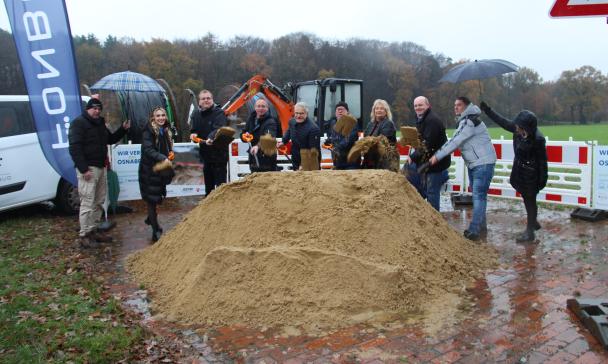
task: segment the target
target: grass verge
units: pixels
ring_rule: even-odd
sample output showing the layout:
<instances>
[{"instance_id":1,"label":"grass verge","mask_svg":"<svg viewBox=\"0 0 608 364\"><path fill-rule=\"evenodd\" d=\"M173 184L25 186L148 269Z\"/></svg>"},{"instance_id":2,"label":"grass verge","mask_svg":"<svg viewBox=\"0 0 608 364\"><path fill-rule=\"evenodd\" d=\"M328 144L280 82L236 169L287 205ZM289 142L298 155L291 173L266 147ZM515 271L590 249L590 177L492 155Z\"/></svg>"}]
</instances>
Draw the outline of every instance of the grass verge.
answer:
<instances>
[{"instance_id":1,"label":"grass verge","mask_svg":"<svg viewBox=\"0 0 608 364\"><path fill-rule=\"evenodd\" d=\"M77 362L112 363L120 361L128 362L132 359L131 348L143 340L143 330L137 325L130 324L118 301L104 292L102 283L95 277L95 273L85 265L78 264L78 251L54 238L50 232L52 220L33 217L11 219L0 223L0 302L0 363Z\"/></svg>"}]
</instances>

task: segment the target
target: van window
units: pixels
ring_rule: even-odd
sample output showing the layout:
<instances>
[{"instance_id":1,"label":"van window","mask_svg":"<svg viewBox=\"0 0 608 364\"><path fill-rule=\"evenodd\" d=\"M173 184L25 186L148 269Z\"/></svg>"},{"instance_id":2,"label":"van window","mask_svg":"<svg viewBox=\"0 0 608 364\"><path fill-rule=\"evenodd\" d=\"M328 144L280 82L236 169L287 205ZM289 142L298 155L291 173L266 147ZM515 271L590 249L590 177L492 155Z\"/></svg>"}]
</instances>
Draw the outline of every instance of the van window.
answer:
<instances>
[{"instance_id":1,"label":"van window","mask_svg":"<svg viewBox=\"0 0 608 364\"><path fill-rule=\"evenodd\" d=\"M22 101L9 101L0 103L0 137L5 137L31 133L35 132L31 111L28 102Z\"/></svg>"}]
</instances>

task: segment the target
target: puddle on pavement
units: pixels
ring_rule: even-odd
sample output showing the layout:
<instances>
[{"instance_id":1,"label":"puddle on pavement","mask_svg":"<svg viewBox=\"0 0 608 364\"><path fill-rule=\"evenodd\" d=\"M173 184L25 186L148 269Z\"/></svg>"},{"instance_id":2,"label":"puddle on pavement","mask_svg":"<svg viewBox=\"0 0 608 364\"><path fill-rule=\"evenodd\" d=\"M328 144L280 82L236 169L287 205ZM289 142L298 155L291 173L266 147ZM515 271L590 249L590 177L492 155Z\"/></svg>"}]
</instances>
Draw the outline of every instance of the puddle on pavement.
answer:
<instances>
[{"instance_id":1,"label":"puddle on pavement","mask_svg":"<svg viewBox=\"0 0 608 364\"><path fill-rule=\"evenodd\" d=\"M571 208L539 209L539 220L543 228L537 233L538 243L521 245L515 243L514 236L525 223L525 213L522 202L490 198L488 206L488 220L489 230L487 239L479 244L492 244L498 250L501 264L499 268L487 273L465 299L456 294L449 294L442 301L430 303L426 314L413 315L409 318L380 325L357 328L362 332L377 337L382 337L388 332L406 328L419 329L427 336L444 336L446 331L458 330L463 321L474 321L476 326L483 327L490 317L505 325L521 328L522 323L527 323L528 337L539 334L550 319L556 315L554 307L561 307L561 300L579 291L570 286L562 287L569 275L577 275L576 279L582 283L594 279L598 264L603 266L607 264L608 221L593 223L570 219ZM118 223L111 234L121 242L110 247L108 255L101 254L99 260L108 263L106 259L109 254L116 267L112 290L118 293L128 308L141 314L143 320L152 321L156 319L150 311L150 304L147 292L131 282L124 272L123 265L124 258L131 253L149 246L151 233L149 227L144 224L145 206L139 200L126 204L134 209L133 213L109 216ZM220 331L201 327L188 329L176 327L173 331L178 333L202 355L212 355L212 351L225 350L235 353L247 349L248 344L231 341L228 336L219 341ZM169 199L159 209L160 220L166 231L178 223L182 215L198 204L200 197ZM447 195L442 197L442 214L451 226L459 232L465 229L471 214L470 207L452 206ZM268 328L252 333L253 337L265 337L258 344L271 348L289 337L299 337L303 331L296 327L285 327L282 331ZM71 223L65 225L70 229L77 224L74 217L60 217ZM545 292L549 289L555 289L562 296L552 298ZM52 214L43 206L37 214ZM159 322L155 324L175 328L175 324ZM319 332L320 335L337 335L333 333ZM255 347L256 352L261 351L264 347ZM10 214L4 213L3 218L10 218Z\"/></svg>"}]
</instances>

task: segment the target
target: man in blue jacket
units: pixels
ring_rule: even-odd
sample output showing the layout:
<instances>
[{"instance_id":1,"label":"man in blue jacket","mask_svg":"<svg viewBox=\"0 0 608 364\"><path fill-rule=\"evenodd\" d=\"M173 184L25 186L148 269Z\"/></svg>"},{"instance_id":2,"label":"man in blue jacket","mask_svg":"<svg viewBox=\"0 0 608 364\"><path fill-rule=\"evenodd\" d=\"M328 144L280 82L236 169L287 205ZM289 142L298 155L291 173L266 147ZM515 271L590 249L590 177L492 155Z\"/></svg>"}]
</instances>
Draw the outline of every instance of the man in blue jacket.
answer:
<instances>
[{"instance_id":1,"label":"man in blue jacket","mask_svg":"<svg viewBox=\"0 0 608 364\"><path fill-rule=\"evenodd\" d=\"M458 148L460 148L464 161L468 169L469 181L473 194L473 216L468 228L463 235L468 239L475 241L480 239L480 234L487 230L486 218L487 196L490 184L494 174L494 169L497 157L486 126L479 118L482 111L467 98L461 96L456 99L454 109L459 121L459 125L452 138L439 149L429 161L432 167L448 156Z\"/></svg>"}]
</instances>

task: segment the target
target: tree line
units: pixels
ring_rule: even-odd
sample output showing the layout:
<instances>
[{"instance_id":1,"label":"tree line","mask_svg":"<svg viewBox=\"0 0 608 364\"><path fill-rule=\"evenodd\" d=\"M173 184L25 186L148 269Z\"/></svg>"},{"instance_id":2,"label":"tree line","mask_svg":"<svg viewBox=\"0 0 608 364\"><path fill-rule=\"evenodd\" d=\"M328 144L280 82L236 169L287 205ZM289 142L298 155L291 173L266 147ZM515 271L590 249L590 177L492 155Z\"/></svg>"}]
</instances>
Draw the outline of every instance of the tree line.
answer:
<instances>
[{"instance_id":1,"label":"tree line","mask_svg":"<svg viewBox=\"0 0 608 364\"><path fill-rule=\"evenodd\" d=\"M544 81L534 69L521 67L519 72L480 81L468 81L456 84L438 83L442 75L459 63L442 54L433 54L422 46L411 42L389 42L365 39L336 40L328 41L308 33L292 33L270 41L250 36L238 36L222 42L214 35L209 33L196 40L166 40L136 41L132 39L109 36L103 41L91 34L73 38L80 83L91 85L107 74L129 70L166 80L177 95L183 94L185 89L197 91L204 88L215 92L217 102L224 102L245 81L258 72L264 74L276 85L328 77L363 79L364 116L369 120L369 109L376 98L386 99L392 107L395 121L399 124L409 123L415 117L412 105L413 99L420 94L430 98L434 110L446 121L448 127L454 126L453 113L453 99L463 94L477 103L483 99L498 111L510 117L523 108L533 110L543 123L565 122L583 124L608 120L608 76L591 66L584 66L574 70L564 70L557 81ZM26 92L19 62L11 33L0 29L0 47L6 51L0 53L0 94L22 94ZM189 101L178 97L178 117L184 117Z\"/></svg>"}]
</instances>

